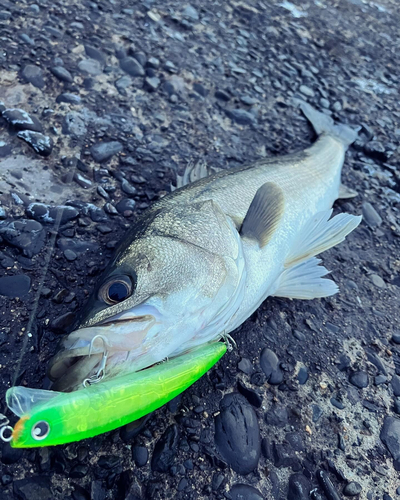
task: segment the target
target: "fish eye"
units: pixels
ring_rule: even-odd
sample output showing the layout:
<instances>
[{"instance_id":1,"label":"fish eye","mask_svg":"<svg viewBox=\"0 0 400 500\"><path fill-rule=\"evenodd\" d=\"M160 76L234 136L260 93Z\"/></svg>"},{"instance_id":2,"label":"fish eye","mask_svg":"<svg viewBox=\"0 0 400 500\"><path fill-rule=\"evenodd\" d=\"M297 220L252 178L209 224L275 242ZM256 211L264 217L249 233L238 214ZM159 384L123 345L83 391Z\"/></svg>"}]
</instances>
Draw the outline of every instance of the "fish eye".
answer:
<instances>
[{"instance_id":1,"label":"fish eye","mask_svg":"<svg viewBox=\"0 0 400 500\"><path fill-rule=\"evenodd\" d=\"M99 299L106 303L110 305L116 304L123 301L129 297L132 293L133 289L132 280L127 276L117 276L119 277L114 277L105 282L101 287L99 291Z\"/></svg>"},{"instance_id":2,"label":"fish eye","mask_svg":"<svg viewBox=\"0 0 400 500\"><path fill-rule=\"evenodd\" d=\"M34 440L41 440L45 439L48 435L50 431L50 427L47 421L39 421L32 427L31 434Z\"/></svg>"}]
</instances>

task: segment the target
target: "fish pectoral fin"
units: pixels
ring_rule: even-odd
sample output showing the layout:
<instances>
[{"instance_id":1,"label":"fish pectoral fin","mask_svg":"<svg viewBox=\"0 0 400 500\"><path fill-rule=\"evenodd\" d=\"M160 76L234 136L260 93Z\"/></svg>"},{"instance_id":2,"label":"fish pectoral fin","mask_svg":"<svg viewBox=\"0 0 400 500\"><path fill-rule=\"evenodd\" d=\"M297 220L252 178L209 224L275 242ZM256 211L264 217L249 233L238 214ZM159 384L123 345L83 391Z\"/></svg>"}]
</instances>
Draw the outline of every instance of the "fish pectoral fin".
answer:
<instances>
[{"instance_id":1,"label":"fish pectoral fin","mask_svg":"<svg viewBox=\"0 0 400 500\"><path fill-rule=\"evenodd\" d=\"M358 192L354 190L343 184L340 184L339 193L337 199L349 199L358 196Z\"/></svg>"},{"instance_id":2,"label":"fish pectoral fin","mask_svg":"<svg viewBox=\"0 0 400 500\"><path fill-rule=\"evenodd\" d=\"M348 234L356 228L360 224L362 217L345 213L339 214L330 219L333 210L319 212L309 219L305 225L301 229L297 237L293 243L292 250L287 257L283 267L288 268L300 263L342 242Z\"/></svg>"},{"instance_id":3,"label":"fish pectoral fin","mask_svg":"<svg viewBox=\"0 0 400 500\"><path fill-rule=\"evenodd\" d=\"M265 246L270 240L278 225L284 213L284 195L282 189L277 185L271 182L267 182L259 188L251 203L244 220L240 232L241 237L256 240L261 248Z\"/></svg>"},{"instance_id":4,"label":"fish pectoral fin","mask_svg":"<svg viewBox=\"0 0 400 500\"><path fill-rule=\"evenodd\" d=\"M313 257L305 261L290 268L283 271L277 281L277 288L272 295L278 297L282 297L294 299L311 299L325 297L333 295L338 292L338 287L332 280L321 278L330 272L324 267L319 265L322 260Z\"/></svg>"}]
</instances>

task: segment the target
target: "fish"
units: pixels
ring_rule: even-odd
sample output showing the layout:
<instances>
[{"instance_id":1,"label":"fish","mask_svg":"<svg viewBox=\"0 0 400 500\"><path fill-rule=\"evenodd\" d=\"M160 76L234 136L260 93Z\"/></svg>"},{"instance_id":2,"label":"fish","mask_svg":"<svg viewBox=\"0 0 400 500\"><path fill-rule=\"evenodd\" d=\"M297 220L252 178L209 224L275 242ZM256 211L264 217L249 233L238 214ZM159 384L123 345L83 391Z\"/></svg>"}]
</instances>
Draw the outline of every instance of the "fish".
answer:
<instances>
[{"instance_id":1,"label":"fish","mask_svg":"<svg viewBox=\"0 0 400 500\"><path fill-rule=\"evenodd\" d=\"M22 387L11 387L6 394L6 401L9 408L20 418L13 428L8 429L12 433L8 439L13 448L29 448L58 445L82 440L117 428L140 418L155 410L175 397L196 381L225 354L227 347L223 342L214 342L199 347L178 357L145 370L129 373L117 378L90 385L84 391L60 392ZM2 430L0 436L7 436Z\"/></svg>"},{"instance_id":2,"label":"fish","mask_svg":"<svg viewBox=\"0 0 400 500\"><path fill-rule=\"evenodd\" d=\"M344 213L332 216L332 206L336 199L354 195L341 185L341 173L346 151L357 137L358 131L335 120L302 101L300 108L313 127L318 137L311 146L302 151L279 157L264 158L248 165L215 172L207 176L206 167L196 173L197 180L188 183L190 174L179 178L180 187L154 203L138 217L124 237L97 283L90 298L82 310L77 326L63 341L60 349L50 362L48 373L53 383L52 390L65 392L83 389L88 383L147 368L168 358L173 358L204 344L223 338L229 342L230 334L237 328L270 296L309 300L331 296L338 292L337 284L326 277L328 271L316 256L343 241L361 222L361 216Z\"/></svg>"}]
</instances>

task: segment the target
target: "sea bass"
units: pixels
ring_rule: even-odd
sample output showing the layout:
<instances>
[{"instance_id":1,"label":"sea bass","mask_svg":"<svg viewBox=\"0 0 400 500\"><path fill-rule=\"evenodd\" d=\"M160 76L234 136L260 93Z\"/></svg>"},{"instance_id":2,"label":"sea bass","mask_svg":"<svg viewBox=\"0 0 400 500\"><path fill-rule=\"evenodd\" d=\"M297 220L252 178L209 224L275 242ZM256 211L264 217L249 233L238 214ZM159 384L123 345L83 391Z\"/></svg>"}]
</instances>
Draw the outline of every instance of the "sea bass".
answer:
<instances>
[{"instance_id":1,"label":"sea bass","mask_svg":"<svg viewBox=\"0 0 400 500\"><path fill-rule=\"evenodd\" d=\"M278 158L263 159L250 165L221 171L180 188L156 202L138 218L121 243L98 282L83 312L79 327L65 338L60 351L50 363L49 373L55 391L72 391L99 380L138 371L190 351L200 345L223 338L244 322L268 296L309 299L331 296L338 291L336 283L323 277L329 273L315 256L341 242L362 221L360 216L341 214L331 218L333 202L339 197L341 172L347 147L357 138L357 132L344 125L334 123L330 117L304 103L300 106L320 138L309 148L301 152Z\"/></svg>"}]
</instances>

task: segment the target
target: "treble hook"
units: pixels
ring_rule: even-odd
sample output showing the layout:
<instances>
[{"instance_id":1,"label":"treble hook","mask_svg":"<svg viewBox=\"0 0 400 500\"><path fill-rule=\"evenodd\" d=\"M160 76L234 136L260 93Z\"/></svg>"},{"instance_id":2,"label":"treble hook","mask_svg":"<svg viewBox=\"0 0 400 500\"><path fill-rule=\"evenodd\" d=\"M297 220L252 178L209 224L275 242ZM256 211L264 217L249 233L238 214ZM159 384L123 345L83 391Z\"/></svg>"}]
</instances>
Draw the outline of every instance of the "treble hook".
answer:
<instances>
[{"instance_id":1,"label":"treble hook","mask_svg":"<svg viewBox=\"0 0 400 500\"><path fill-rule=\"evenodd\" d=\"M0 420L4 420L0 425L0 439L1 439L5 442L10 442L12 439L12 435L13 429L12 427L8 425L9 421L6 416L0 413ZM5 431L7 431L11 432L10 436L5 436Z\"/></svg>"},{"instance_id":2,"label":"treble hook","mask_svg":"<svg viewBox=\"0 0 400 500\"><path fill-rule=\"evenodd\" d=\"M227 347L228 352L230 352L235 348L237 348L237 344L235 340L233 339L231 335L230 335L225 332L224 331L221 335L221 339L223 340Z\"/></svg>"},{"instance_id":3,"label":"treble hook","mask_svg":"<svg viewBox=\"0 0 400 500\"><path fill-rule=\"evenodd\" d=\"M108 348L107 350L108 345L107 338L104 336L99 334L94 337L91 341L89 349L89 358L92 353L93 346L96 339L99 338L103 341L103 348L104 346L103 356L98 370L96 374L90 377L83 380L83 386L86 388L93 384L99 383L103 379L105 375L105 369L107 361L108 355Z\"/></svg>"}]
</instances>

